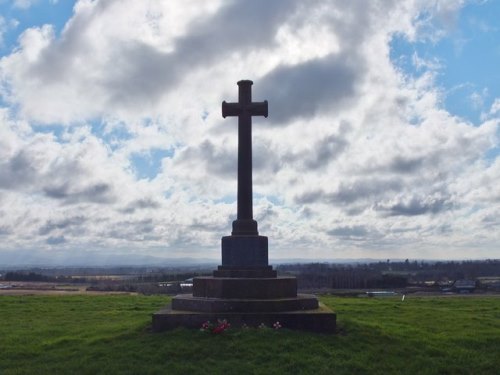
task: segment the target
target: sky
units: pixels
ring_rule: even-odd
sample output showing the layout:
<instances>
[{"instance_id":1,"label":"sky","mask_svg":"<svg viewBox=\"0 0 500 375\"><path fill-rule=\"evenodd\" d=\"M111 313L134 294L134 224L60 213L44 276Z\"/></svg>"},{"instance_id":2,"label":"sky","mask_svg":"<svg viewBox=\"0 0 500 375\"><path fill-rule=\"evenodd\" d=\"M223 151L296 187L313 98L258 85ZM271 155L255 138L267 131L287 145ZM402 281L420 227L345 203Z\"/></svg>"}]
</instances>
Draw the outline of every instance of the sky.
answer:
<instances>
[{"instance_id":1,"label":"sky","mask_svg":"<svg viewBox=\"0 0 500 375\"><path fill-rule=\"evenodd\" d=\"M269 102L269 117L253 119L254 218L258 221L260 234L269 237L270 259L469 259L500 258L500 25L500 1L394 0L367 1L315 0L212 0L208 1L162 0L0 0L0 263L103 261L158 257L220 260L220 237L229 235L236 213L237 119L221 117L221 101L237 101L237 80L253 79L253 100Z\"/></svg>"}]
</instances>

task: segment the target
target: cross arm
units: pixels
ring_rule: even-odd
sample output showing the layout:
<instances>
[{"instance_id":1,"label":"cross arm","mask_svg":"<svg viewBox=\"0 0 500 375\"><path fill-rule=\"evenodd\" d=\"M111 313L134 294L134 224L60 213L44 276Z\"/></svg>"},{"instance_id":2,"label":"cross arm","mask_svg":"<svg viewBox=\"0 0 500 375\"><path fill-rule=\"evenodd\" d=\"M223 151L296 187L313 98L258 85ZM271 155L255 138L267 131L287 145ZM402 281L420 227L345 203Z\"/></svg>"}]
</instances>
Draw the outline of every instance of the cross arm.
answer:
<instances>
[{"instance_id":1,"label":"cross arm","mask_svg":"<svg viewBox=\"0 0 500 375\"><path fill-rule=\"evenodd\" d=\"M228 103L225 101L222 102L222 114L223 118L230 116L239 116L245 112L252 116L261 116L268 117L268 104L267 100L262 102L254 102L244 105L237 103Z\"/></svg>"},{"instance_id":2,"label":"cross arm","mask_svg":"<svg viewBox=\"0 0 500 375\"><path fill-rule=\"evenodd\" d=\"M267 118L268 116L268 101L266 100L262 102L253 102L248 105L247 110L252 116L263 116Z\"/></svg>"},{"instance_id":3,"label":"cross arm","mask_svg":"<svg viewBox=\"0 0 500 375\"><path fill-rule=\"evenodd\" d=\"M228 116L239 116L242 112L242 108L240 104L241 103L228 103L225 101L222 102L222 115L224 119Z\"/></svg>"}]
</instances>

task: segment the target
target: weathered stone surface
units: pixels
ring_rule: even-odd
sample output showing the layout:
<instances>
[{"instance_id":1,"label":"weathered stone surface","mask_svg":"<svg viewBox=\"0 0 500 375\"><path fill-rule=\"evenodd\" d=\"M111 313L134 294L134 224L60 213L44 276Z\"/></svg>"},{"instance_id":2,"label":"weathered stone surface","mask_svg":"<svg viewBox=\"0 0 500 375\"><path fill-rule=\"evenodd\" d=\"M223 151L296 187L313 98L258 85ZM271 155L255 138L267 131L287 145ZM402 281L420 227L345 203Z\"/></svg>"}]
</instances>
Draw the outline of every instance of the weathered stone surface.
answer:
<instances>
[{"instance_id":1,"label":"weathered stone surface","mask_svg":"<svg viewBox=\"0 0 500 375\"><path fill-rule=\"evenodd\" d=\"M234 116L238 117L238 163L237 208L237 219L233 223L232 235L258 235L257 222L253 220L252 187L252 116L268 116L268 105L267 101L261 102L252 102L252 86L253 82L249 80L242 80L238 82L238 102L230 103L222 102L222 115L224 118L228 116Z\"/></svg>"},{"instance_id":2,"label":"weathered stone surface","mask_svg":"<svg viewBox=\"0 0 500 375\"><path fill-rule=\"evenodd\" d=\"M311 310L290 311L276 312L218 312L214 313L204 312L195 312L172 310L169 306L153 315L153 320L152 329L156 332L173 329L180 326L190 328L199 329L204 322L209 321L215 322L219 319L226 319L235 328L241 328L244 324L250 327L257 327L262 323L271 328L275 322L280 322L283 328L311 331L321 333L334 333L336 326L336 315L333 311L321 304L318 308Z\"/></svg>"},{"instance_id":3,"label":"weathered stone surface","mask_svg":"<svg viewBox=\"0 0 500 375\"><path fill-rule=\"evenodd\" d=\"M218 269L213 271L213 277L222 277L226 278L230 277L241 278L273 278L277 277L277 271L272 269L272 266L241 267L219 266L218 265Z\"/></svg>"},{"instance_id":4,"label":"weathered stone surface","mask_svg":"<svg viewBox=\"0 0 500 375\"><path fill-rule=\"evenodd\" d=\"M196 277L193 281L193 297L220 298L224 298L228 299L235 298L263 299L282 298L293 298L297 296L297 282L295 277L259 278L225 278L203 277Z\"/></svg>"},{"instance_id":5,"label":"weathered stone surface","mask_svg":"<svg viewBox=\"0 0 500 375\"><path fill-rule=\"evenodd\" d=\"M222 238L222 266L239 267L245 267L268 266L268 238L264 236L226 236Z\"/></svg>"},{"instance_id":6,"label":"weathered stone surface","mask_svg":"<svg viewBox=\"0 0 500 375\"><path fill-rule=\"evenodd\" d=\"M179 310L199 312L274 312L301 310L312 310L318 308L318 301L314 295L298 294L297 297L266 299L235 299L215 298L195 297L189 294L175 296L172 301L171 305L173 310Z\"/></svg>"}]
</instances>

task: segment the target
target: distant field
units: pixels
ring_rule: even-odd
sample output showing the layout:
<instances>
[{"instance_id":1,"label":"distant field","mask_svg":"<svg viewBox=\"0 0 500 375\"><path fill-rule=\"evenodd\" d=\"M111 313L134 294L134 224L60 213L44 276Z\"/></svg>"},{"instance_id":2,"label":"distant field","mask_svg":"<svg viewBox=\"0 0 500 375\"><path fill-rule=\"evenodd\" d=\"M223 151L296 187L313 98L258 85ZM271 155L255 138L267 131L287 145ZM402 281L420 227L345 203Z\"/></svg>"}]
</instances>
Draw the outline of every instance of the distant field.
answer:
<instances>
[{"instance_id":1,"label":"distant field","mask_svg":"<svg viewBox=\"0 0 500 375\"><path fill-rule=\"evenodd\" d=\"M74 295L81 294L94 295L117 294L137 294L132 292L125 292L113 291L109 292L105 291L88 291L87 288L90 284L75 284L46 282L20 281L18 282L4 282L0 283L0 296L5 295L16 295L20 296L22 295L26 296L33 295Z\"/></svg>"},{"instance_id":2,"label":"distant field","mask_svg":"<svg viewBox=\"0 0 500 375\"><path fill-rule=\"evenodd\" d=\"M245 330L233 329L215 337L199 331L182 329L158 334L150 332L151 314L169 301L167 297L155 296L98 296L76 295L72 296L0 296L0 374L115 374L274 374L286 373L299 374L384 374L391 373L414 374L498 374L500 367L500 297L463 298L459 297L407 297L404 302L399 298L351 298L323 297L322 301L337 311L339 331L336 335L323 335L285 330L255 329Z\"/></svg>"}]
</instances>

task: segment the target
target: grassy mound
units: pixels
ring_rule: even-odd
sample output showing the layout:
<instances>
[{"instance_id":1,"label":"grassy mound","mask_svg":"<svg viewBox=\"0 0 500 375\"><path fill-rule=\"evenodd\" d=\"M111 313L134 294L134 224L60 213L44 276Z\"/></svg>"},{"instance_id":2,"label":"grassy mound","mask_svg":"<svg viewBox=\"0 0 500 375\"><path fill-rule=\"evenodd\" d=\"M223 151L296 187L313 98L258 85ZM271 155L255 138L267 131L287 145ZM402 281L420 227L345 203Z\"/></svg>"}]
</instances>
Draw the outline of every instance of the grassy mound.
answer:
<instances>
[{"instance_id":1,"label":"grassy mound","mask_svg":"<svg viewBox=\"0 0 500 375\"><path fill-rule=\"evenodd\" d=\"M0 296L0 374L177 374L279 374L283 373L304 374L322 374L343 373L348 374L399 373L412 374L498 374L500 367L500 297L465 297L407 298L404 302L397 298L342 298L322 297L322 301L337 312L339 333L335 335L323 335L279 329L231 329L219 335L183 329L158 334L150 332L151 314L169 301L164 297L152 296Z\"/></svg>"}]
</instances>

